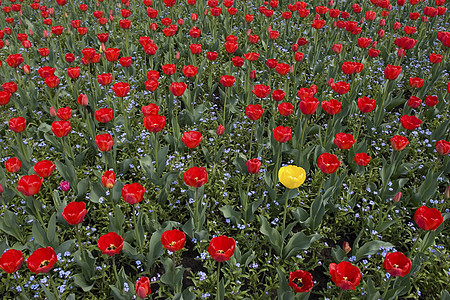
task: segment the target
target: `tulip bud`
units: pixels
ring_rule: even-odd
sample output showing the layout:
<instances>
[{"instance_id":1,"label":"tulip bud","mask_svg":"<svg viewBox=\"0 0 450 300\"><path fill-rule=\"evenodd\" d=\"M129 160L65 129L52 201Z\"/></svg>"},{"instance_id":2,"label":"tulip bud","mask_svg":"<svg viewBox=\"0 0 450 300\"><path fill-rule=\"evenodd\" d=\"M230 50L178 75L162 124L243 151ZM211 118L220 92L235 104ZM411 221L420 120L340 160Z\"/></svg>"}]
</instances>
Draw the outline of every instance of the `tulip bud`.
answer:
<instances>
[{"instance_id":1,"label":"tulip bud","mask_svg":"<svg viewBox=\"0 0 450 300\"><path fill-rule=\"evenodd\" d=\"M346 240L343 244L342 248L347 255L352 249L347 241Z\"/></svg>"},{"instance_id":2,"label":"tulip bud","mask_svg":"<svg viewBox=\"0 0 450 300\"><path fill-rule=\"evenodd\" d=\"M43 37L46 38L48 37L48 33L47 30L44 30L43 33Z\"/></svg>"},{"instance_id":3,"label":"tulip bud","mask_svg":"<svg viewBox=\"0 0 450 300\"><path fill-rule=\"evenodd\" d=\"M381 26L385 26L386 24L386 20L385 19L381 19L379 22L380 27Z\"/></svg>"},{"instance_id":4,"label":"tulip bud","mask_svg":"<svg viewBox=\"0 0 450 300\"><path fill-rule=\"evenodd\" d=\"M70 188L70 183L67 181L62 181L60 184L60 186L61 190L66 191L68 191Z\"/></svg>"},{"instance_id":5,"label":"tulip bud","mask_svg":"<svg viewBox=\"0 0 450 300\"><path fill-rule=\"evenodd\" d=\"M394 199L392 199L394 203L398 203L400 201L402 194L403 193L399 192L392 198Z\"/></svg>"},{"instance_id":6,"label":"tulip bud","mask_svg":"<svg viewBox=\"0 0 450 300\"><path fill-rule=\"evenodd\" d=\"M294 72L294 65L291 65L290 68L289 72L291 73L289 74L293 74Z\"/></svg>"},{"instance_id":7,"label":"tulip bud","mask_svg":"<svg viewBox=\"0 0 450 300\"><path fill-rule=\"evenodd\" d=\"M256 70L252 70L250 73L250 79L255 80L256 78Z\"/></svg>"},{"instance_id":8,"label":"tulip bud","mask_svg":"<svg viewBox=\"0 0 450 300\"><path fill-rule=\"evenodd\" d=\"M375 48L377 45L378 41L374 41L371 46L373 48Z\"/></svg>"},{"instance_id":9,"label":"tulip bud","mask_svg":"<svg viewBox=\"0 0 450 300\"><path fill-rule=\"evenodd\" d=\"M68 15L66 11L64 14L64 15L67 19L68 17Z\"/></svg>"},{"instance_id":10,"label":"tulip bud","mask_svg":"<svg viewBox=\"0 0 450 300\"><path fill-rule=\"evenodd\" d=\"M5 45L8 46L9 46L9 40L5 40Z\"/></svg>"},{"instance_id":11,"label":"tulip bud","mask_svg":"<svg viewBox=\"0 0 450 300\"><path fill-rule=\"evenodd\" d=\"M30 66L28 65L23 65L23 70L25 74L30 74L31 72Z\"/></svg>"},{"instance_id":12,"label":"tulip bud","mask_svg":"<svg viewBox=\"0 0 450 300\"><path fill-rule=\"evenodd\" d=\"M250 36L251 34L251 29L248 29L247 34L247 36Z\"/></svg>"},{"instance_id":13,"label":"tulip bud","mask_svg":"<svg viewBox=\"0 0 450 300\"><path fill-rule=\"evenodd\" d=\"M4 189L1 183L0 184L0 195L3 193Z\"/></svg>"},{"instance_id":14,"label":"tulip bud","mask_svg":"<svg viewBox=\"0 0 450 300\"><path fill-rule=\"evenodd\" d=\"M333 4L333 0L329 0L328 5L328 6L332 7L334 3Z\"/></svg>"},{"instance_id":15,"label":"tulip bud","mask_svg":"<svg viewBox=\"0 0 450 300\"><path fill-rule=\"evenodd\" d=\"M51 107L50 110L50 114L53 118L54 117L57 115L55 108L52 106Z\"/></svg>"},{"instance_id":16,"label":"tulip bud","mask_svg":"<svg viewBox=\"0 0 450 300\"><path fill-rule=\"evenodd\" d=\"M216 134L219 136L223 135L225 130L225 127L223 125L219 125L216 131Z\"/></svg>"},{"instance_id":17,"label":"tulip bud","mask_svg":"<svg viewBox=\"0 0 450 300\"><path fill-rule=\"evenodd\" d=\"M31 29L29 29L29 35L33 35L33 30Z\"/></svg>"},{"instance_id":18,"label":"tulip bud","mask_svg":"<svg viewBox=\"0 0 450 300\"><path fill-rule=\"evenodd\" d=\"M87 106L88 104L88 99L86 95L82 94L80 94L77 100L79 104L83 106Z\"/></svg>"},{"instance_id":19,"label":"tulip bud","mask_svg":"<svg viewBox=\"0 0 450 300\"><path fill-rule=\"evenodd\" d=\"M205 9L204 14L205 16L208 15L208 9Z\"/></svg>"},{"instance_id":20,"label":"tulip bud","mask_svg":"<svg viewBox=\"0 0 450 300\"><path fill-rule=\"evenodd\" d=\"M101 49L100 53L107 51L106 50L105 44L103 42L101 45Z\"/></svg>"},{"instance_id":21,"label":"tulip bud","mask_svg":"<svg viewBox=\"0 0 450 300\"><path fill-rule=\"evenodd\" d=\"M110 21L111 21L115 20L114 19L112 14L111 13L109 17Z\"/></svg>"},{"instance_id":22,"label":"tulip bud","mask_svg":"<svg viewBox=\"0 0 450 300\"><path fill-rule=\"evenodd\" d=\"M180 18L179 20L178 18L178 23L179 25L183 25L184 24L184 20Z\"/></svg>"},{"instance_id":23,"label":"tulip bud","mask_svg":"<svg viewBox=\"0 0 450 300\"><path fill-rule=\"evenodd\" d=\"M175 57L178 61L180 58L180 53L181 52L177 51Z\"/></svg>"},{"instance_id":24,"label":"tulip bud","mask_svg":"<svg viewBox=\"0 0 450 300\"><path fill-rule=\"evenodd\" d=\"M334 81L334 80L335 79L331 78L327 81L327 85L330 86L331 86Z\"/></svg>"},{"instance_id":25,"label":"tulip bud","mask_svg":"<svg viewBox=\"0 0 450 300\"><path fill-rule=\"evenodd\" d=\"M446 191L445 189L444 195L445 199L449 199L450 197L450 186L447 186Z\"/></svg>"},{"instance_id":26,"label":"tulip bud","mask_svg":"<svg viewBox=\"0 0 450 300\"><path fill-rule=\"evenodd\" d=\"M382 29L381 28L378 32L378 36L381 38L384 37L385 33L386 32Z\"/></svg>"},{"instance_id":27,"label":"tulip bud","mask_svg":"<svg viewBox=\"0 0 450 300\"><path fill-rule=\"evenodd\" d=\"M196 13L192 13L191 15L191 19L192 21L196 21L198 18L197 14Z\"/></svg>"},{"instance_id":28,"label":"tulip bud","mask_svg":"<svg viewBox=\"0 0 450 300\"><path fill-rule=\"evenodd\" d=\"M292 51L294 52L298 51L299 47L299 45L297 44L293 44L292 47Z\"/></svg>"}]
</instances>

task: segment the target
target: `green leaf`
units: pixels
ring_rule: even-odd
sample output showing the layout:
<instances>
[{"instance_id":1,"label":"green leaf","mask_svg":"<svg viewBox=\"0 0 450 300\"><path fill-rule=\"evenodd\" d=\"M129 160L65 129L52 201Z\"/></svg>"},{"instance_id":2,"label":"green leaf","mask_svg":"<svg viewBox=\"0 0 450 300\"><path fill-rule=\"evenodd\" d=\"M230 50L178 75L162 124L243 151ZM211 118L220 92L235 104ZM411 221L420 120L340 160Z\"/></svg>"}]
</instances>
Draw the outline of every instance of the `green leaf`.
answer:
<instances>
[{"instance_id":1,"label":"green leaf","mask_svg":"<svg viewBox=\"0 0 450 300\"><path fill-rule=\"evenodd\" d=\"M260 230L260 232L264 234L268 239L276 253L279 255L281 254L281 246L283 242L280 234L277 230L272 228L264 216L260 216L261 225Z\"/></svg>"},{"instance_id":2,"label":"green leaf","mask_svg":"<svg viewBox=\"0 0 450 300\"><path fill-rule=\"evenodd\" d=\"M331 254L333 258L335 263L338 263L347 259L347 255L343 249L338 245L337 245L331 250Z\"/></svg>"},{"instance_id":3,"label":"green leaf","mask_svg":"<svg viewBox=\"0 0 450 300\"><path fill-rule=\"evenodd\" d=\"M34 220L32 227L32 233L35 241L42 247L47 247L51 244L50 243L47 238L47 235L44 228L41 225L41 224L35 221Z\"/></svg>"},{"instance_id":4,"label":"green leaf","mask_svg":"<svg viewBox=\"0 0 450 300\"><path fill-rule=\"evenodd\" d=\"M153 264L163 253L163 249L164 249L161 243L161 236L164 231L165 230L161 229L159 230L154 232L151 237L149 244L149 252L147 256L147 268L150 268Z\"/></svg>"},{"instance_id":5,"label":"green leaf","mask_svg":"<svg viewBox=\"0 0 450 300\"><path fill-rule=\"evenodd\" d=\"M233 209L230 205L226 205L222 207L221 206L220 210L223 214L223 216L227 219L229 219L236 225L241 223L241 213L237 211L233 210Z\"/></svg>"},{"instance_id":6,"label":"green leaf","mask_svg":"<svg viewBox=\"0 0 450 300\"><path fill-rule=\"evenodd\" d=\"M45 294L48 300L56 300L56 298L54 294L50 292L46 286L41 282L39 282L39 284L44 291Z\"/></svg>"},{"instance_id":7,"label":"green leaf","mask_svg":"<svg viewBox=\"0 0 450 300\"><path fill-rule=\"evenodd\" d=\"M74 284L79 287L85 292L89 292L93 287L95 283L89 284L87 283L82 273L80 273L73 275L74 283Z\"/></svg>"},{"instance_id":8,"label":"green leaf","mask_svg":"<svg viewBox=\"0 0 450 300\"><path fill-rule=\"evenodd\" d=\"M303 232L298 232L291 237L289 241L286 245L283 251L282 255L284 259L287 259L294 255L300 250L308 249L313 242L316 241L322 237L318 234L314 234L306 236Z\"/></svg>"},{"instance_id":9,"label":"green leaf","mask_svg":"<svg viewBox=\"0 0 450 300\"><path fill-rule=\"evenodd\" d=\"M224 280L225 279L221 278L218 288L217 295L216 299L218 300L221 299L219 300L224 300L225 296L225 293Z\"/></svg>"},{"instance_id":10,"label":"green leaf","mask_svg":"<svg viewBox=\"0 0 450 300\"><path fill-rule=\"evenodd\" d=\"M52 248L57 248L59 245L59 240L56 231L56 213L53 213L49 221L48 225L47 234L47 238L50 243L50 246L54 247Z\"/></svg>"},{"instance_id":11,"label":"green leaf","mask_svg":"<svg viewBox=\"0 0 450 300\"><path fill-rule=\"evenodd\" d=\"M366 243L361 247L358 249L355 256L357 261L361 259L366 256L375 254L380 248L381 247L387 248L388 247L392 247L394 246L390 243L377 240L375 241L371 241Z\"/></svg>"}]
</instances>

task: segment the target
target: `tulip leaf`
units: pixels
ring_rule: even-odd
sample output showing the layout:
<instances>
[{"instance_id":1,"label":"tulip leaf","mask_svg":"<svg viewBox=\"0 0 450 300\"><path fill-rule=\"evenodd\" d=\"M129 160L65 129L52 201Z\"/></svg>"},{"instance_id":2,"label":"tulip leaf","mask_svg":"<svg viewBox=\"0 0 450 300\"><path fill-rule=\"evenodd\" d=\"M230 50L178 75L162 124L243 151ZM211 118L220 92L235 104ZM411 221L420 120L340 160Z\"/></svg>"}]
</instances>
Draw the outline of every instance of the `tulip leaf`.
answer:
<instances>
[{"instance_id":1,"label":"tulip leaf","mask_svg":"<svg viewBox=\"0 0 450 300\"><path fill-rule=\"evenodd\" d=\"M50 292L46 286L41 282L39 282L39 284L43 290L48 300L56 300L56 298L54 294Z\"/></svg>"},{"instance_id":2,"label":"tulip leaf","mask_svg":"<svg viewBox=\"0 0 450 300\"><path fill-rule=\"evenodd\" d=\"M121 290L119 290L116 286L110 285L111 291L111 295L115 298L113 299L122 300L128 300L131 298L126 295L122 294Z\"/></svg>"},{"instance_id":3,"label":"tulip leaf","mask_svg":"<svg viewBox=\"0 0 450 300\"><path fill-rule=\"evenodd\" d=\"M5 210L3 214L3 218L0 219L0 230L7 234L8 234L14 237L18 240L21 241L23 240L22 236L23 236L19 228L20 228L17 223L17 219L16 215L12 212L8 210Z\"/></svg>"},{"instance_id":4,"label":"tulip leaf","mask_svg":"<svg viewBox=\"0 0 450 300\"><path fill-rule=\"evenodd\" d=\"M269 241L272 245L272 247L279 256L281 251L281 246L283 242L280 234L276 229L272 228L265 217L261 216L260 217L261 224L260 231L260 232L264 234L269 240Z\"/></svg>"},{"instance_id":5,"label":"tulip leaf","mask_svg":"<svg viewBox=\"0 0 450 300\"><path fill-rule=\"evenodd\" d=\"M338 263L342 261L347 260L347 255L343 249L338 245L337 245L331 250L331 254L333 258L335 263Z\"/></svg>"},{"instance_id":6,"label":"tulip leaf","mask_svg":"<svg viewBox=\"0 0 450 300\"><path fill-rule=\"evenodd\" d=\"M278 294L279 299L292 299L292 294L291 296L290 294L291 298L285 298L285 294L291 292L291 288L290 288L286 279L286 275L284 271L282 269L278 268L277 269L278 279L279 283Z\"/></svg>"},{"instance_id":7,"label":"tulip leaf","mask_svg":"<svg viewBox=\"0 0 450 300\"><path fill-rule=\"evenodd\" d=\"M80 200L85 198L86 193L89 186L89 178L84 178L78 183L77 188L78 192L77 195L77 199L79 199Z\"/></svg>"},{"instance_id":8,"label":"tulip leaf","mask_svg":"<svg viewBox=\"0 0 450 300\"><path fill-rule=\"evenodd\" d=\"M99 181L95 182L90 182L91 187L91 191L89 196L89 200L94 203L99 203L100 198L103 197L105 200L106 196L105 190L104 188Z\"/></svg>"},{"instance_id":9,"label":"tulip leaf","mask_svg":"<svg viewBox=\"0 0 450 300\"><path fill-rule=\"evenodd\" d=\"M318 234L314 234L306 236L303 232L298 232L291 237L289 241L286 245L283 250L282 257L285 259L287 259L294 255L299 251L297 250L303 250L308 249L313 242L319 240L322 236Z\"/></svg>"},{"instance_id":10,"label":"tulip leaf","mask_svg":"<svg viewBox=\"0 0 450 300\"><path fill-rule=\"evenodd\" d=\"M89 284L87 283L82 273L73 274L74 284L79 287L85 292L89 292L93 287L95 283Z\"/></svg>"},{"instance_id":11,"label":"tulip leaf","mask_svg":"<svg viewBox=\"0 0 450 300\"><path fill-rule=\"evenodd\" d=\"M161 243L161 236L165 229L161 229L159 230L154 232L151 237L150 239L149 246L149 252L147 256L147 268L150 268L153 264L163 253L163 247Z\"/></svg>"},{"instance_id":12,"label":"tulip leaf","mask_svg":"<svg viewBox=\"0 0 450 300\"><path fill-rule=\"evenodd\" d=\"M47 234L47 238L50 243L50 246L54 247L52 248L57 248L59 245L59 240L56 231L56 213L53 213L49 221L48 225Z\"/></svg>"},{"instance_id":13,"label":"tulip leaf","mask_svg":"<svg viewBox=\"0 0 450 300\"><path fill-rule=\"evenodd\" d=\"M357 261L367 256L372 255L378 252L381 247L386 248L390 247L394 247L391 243L375 240L376 241L371 241L366 243L356 251L356 259Z\"/></svg>"},{"instance_id":14,"label":"tulip leaf","mask_svg":"<svg viewBox=\"0 0 450 300\"><path fill-rule=\"evenodd\" d=\"M48 240L45 230L39 222L35 221L34 220L32 227L32 233L35 241L42 247L46 247L50 245L50 243Z\"/></svg>"},{"instance_id":15,"label":"tulip leaf","mask_svg":"<svg viewBox=\"0 0 450 300\"><path fill-rule=\"evenodd\" d=\"M219 300L224 300L225 296L225 293L224 280L222 277L219 283L217 294L216 300L217 298L217 300L221 299Z\"/></svg>"},{"instance_id":16,"label":"tulip leaf","mask_svg":"<svg viewBox=\"0 0 450 300\"><path fill-rule=\"evenodd\" d=\"M230 219L232 223L236 225L241 224L241 213L237 211L233 210L233 209L230 205L226 205L222 207L221 206L220 210L223 214L223 215L226 219Z\"/></svg>"}]
</instances>

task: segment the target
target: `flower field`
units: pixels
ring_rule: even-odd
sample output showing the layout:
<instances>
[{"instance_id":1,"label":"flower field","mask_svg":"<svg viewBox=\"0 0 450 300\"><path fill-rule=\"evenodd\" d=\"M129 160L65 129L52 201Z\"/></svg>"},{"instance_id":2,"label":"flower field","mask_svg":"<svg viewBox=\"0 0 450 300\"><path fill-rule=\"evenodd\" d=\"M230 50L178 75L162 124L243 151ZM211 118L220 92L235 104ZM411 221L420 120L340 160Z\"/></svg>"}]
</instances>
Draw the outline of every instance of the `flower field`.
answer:
<instances>
[{"instance_id":1,"label":"flower field","mask_svg":"<svg viewBox=\"0 0 450 300\"><path fill-rule=\"evenodd\" d=\"M448 0L273 1L213 0L98 0L0 0L0 281L0 294L5 299L350 299L450 299L450 179L450 17Z\"/></svg>"}]
</instances>

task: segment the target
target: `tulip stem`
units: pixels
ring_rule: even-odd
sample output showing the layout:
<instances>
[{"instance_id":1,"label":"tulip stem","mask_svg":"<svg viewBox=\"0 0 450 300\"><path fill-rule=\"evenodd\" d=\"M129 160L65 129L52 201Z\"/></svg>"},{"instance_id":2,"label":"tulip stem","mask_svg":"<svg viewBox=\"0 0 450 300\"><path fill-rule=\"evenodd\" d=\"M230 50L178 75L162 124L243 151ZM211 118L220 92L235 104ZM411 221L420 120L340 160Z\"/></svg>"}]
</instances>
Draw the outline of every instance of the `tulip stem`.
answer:
<instances>
[{"instance_id":1,"label":"tulip stem","mask_svg":"<svg viewBox=\"0 0 450 300\"><path fill-rule=\"evenodd\" d=\"M290 189L289 189L286 194L285 204L284 211L283 221L283 225L281 233L283 237L283 235L285 228L286 219L288 207L288 203L289 197ZM284 246L284 239L282 242L281 252L280 254L282 257L282 253Z\"/></svg>"},{"instance_id":2,"label":"tulip stem","mask_svg":"<svg viewBox=\"0 0 450 300\"><path fill-rule=\"evenodd\" d=\"M137 212L136 208L134 205L133 215L133 219L134 227L136 238L138 244L139 250L142 248L142 243L140 239L140 236L138 232L137 215L136 217Z\"/></svg>"},{"instance_id":3,"label":"tulip stem","mask_svg":"<svg viewBox=\"0 0 450 300\"><path fill-rule=\"evenodd\" d=\"M278 153L277 156L275 168L275 176L273 184L274 184L274 190L278 180L278 171L280 167L279 168L281 154L282 150L282 143L279 143Z\"/></svg>"},{"instance_id":4,"label":"tulip stem","mask_svg":"<svg viewBox=\"0 0 450 300\"><path fill-rule=\"evenodd\" d=\"M76 236L80 252L83 259L84 259L85 255L84 254L83 243L82 245L81 238L79 224L77 224L76 227Z\"/></svg>"},{"instance_id":5,"label":"tulip stem","mask_svg":"<svg viewBox=\"0 0 450 300\"><path fill-rule=\"evenodd\" d=\"M228 90L230 89L226 89L225 94L224 104L223 109L223 122L225 126L226 123L226 105L229 91L228 93Z\"/></svg>"},{"instance_id":6,"label":"tulip stem","mask_svg":"<svg viewBox=\"0 0 450 300\"><path fill-rule=\"evenodd\" d=\"M119 284L119 278L116 265L115 258L115 254L112 258L113 269L116 279L116 284Z\"/></svg>"},{"instance_id":7,"label":"tulip stem","mask_svg":"<svg viewBox=\"0 0 450 300\"><path fill-rule=\"evenodd\" d=\"M57 289L56 286L56 285L53 280L51 275L50 273L48 277L49 281L48 283L50 288L50 286L51 286L55 294L54 294L57 299L59 294Z\"/></svg>"},{"instance_id":8,"label":"tulip stem","mask_svg":"<svg viewBox=\"0 0 450 300\"><path fill-rule=\"evenodd\" d=\"M200 224L199 207L200 205L198 198L198 189L200 188L195 188L195 222L196 222L197 232L199 232L201 231Z\"/></svg>"},{"instance_id":9,"label":"tulip stem","mask_svg":"<svg viewBox=\"0 0 450 300\"><path fill-rule=\"evenodd\" d=\"M375 118L375 126L379 126L381 123L381 119L384 109L384 103L386 99L390 84L391 81L387 79L386 85L385 86L385 90L381 100L381 104L378 108L378 110L377 114Z\"/></svg>"},{"instance_id":10,"label":"tulip stem","mask_svg":"<svg viewBox=\"0 0 450 300\"><path fill-rule=\"evenodd\" d=\"M253 121L251 130L250 143L249 150L248 159L252 159L251 155L252 151L252 143L254 127L255 125Z\"/></svg>"},{"instance_id":11,"label":"tulip stem","mask_svg":"<svg viewBox=\"0 0 450 300\"><path fill-rule=\"evenodd\" d=\"M155 164L156 174L158 171L158 162L157 155L158 151L157 142L158 144L157 134L158 133L154 132L154 146L153 144L154 152Z\"/></svg>"},{"instance_id":12,"label":"tulip stem","mask_svg":"<svg viewBox=\"0 0 450 300\"><path fill-rule=\"evenodd\" d=\"M344 291L342 288L341 290L337 299L337 300L341 300L343 296Z\"/></svg>"},{"instance_id":13,"label":"tulip stem","mask_svg":"<svg viewBox=\"0 0 450 300\"><path fill-rule=\"evenodd\" d=\"M32 201L36 212L36 216L35 216L37 219L41 224L44 228L45 228L43 220L41 216L37 202L38 202L35 198L34 196L30 196L32 197Z\"/></svg>"},{"instance_id":14,"label":"tulip stem","mask_svg":"<svg viewBox=\"0 0 450 300\"><path fill-rule=\"evenodd\" d=\"M217 285L216 300L220 300L220 296L219 292L220 286L220 276L221 266L221 262L218 262L217 279Z\"/></svg>"},{"instance_id":15,"label":"tulip stem","mask_svg":"<svg viewBox=\"0 0 450 300\"><path fill-rule=\"evenodd\" d=\"M390 283L392 279L393 276L391 275L388 279L385 285L385 288L381 298L384 299L385 299L385 297L389 289Z\"/></svg>"}]
</instances>

